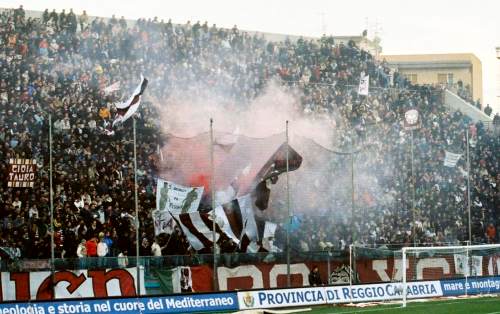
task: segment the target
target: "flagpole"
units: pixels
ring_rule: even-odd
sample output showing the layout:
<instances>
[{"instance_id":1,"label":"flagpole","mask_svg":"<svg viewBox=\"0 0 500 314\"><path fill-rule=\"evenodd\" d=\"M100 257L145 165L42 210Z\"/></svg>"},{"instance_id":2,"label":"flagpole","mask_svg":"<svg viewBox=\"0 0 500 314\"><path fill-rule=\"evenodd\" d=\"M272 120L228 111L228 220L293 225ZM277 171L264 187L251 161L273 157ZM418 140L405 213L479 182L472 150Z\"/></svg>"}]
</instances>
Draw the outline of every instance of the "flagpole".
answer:
<instances>
[{"instance_id":1,"label":"flagpole","mask_svg":"<svg viewBox=\"0 0 500 314\"><path fill-rule=\"evenodd\" d=\"M213 120L214 119L210 118L210 154L211 176L211 203L213 216L212 219L212 238L213 246L212 250L213 256L213 283L214 291L218 291L217 272L217 263L216 240L216 213L215 206L216 208L215 199L215 178L214 155L214 151L213 147L214 143L213 128Z\"/></svg>"},{"instance_id":2,"label":"flagpole","mask_svg":"<svg viewBox=\"0 0 500 314\"><path fill-rule=\"evenodd\" d=\"M472 242L471 220L471 212L470 191L470 165L469 144L469 136L468 127L466 130L466 140L467 168L467 196L468 216L468 230L469 244L473 243Z\"/></svg>"},{"instance_id":3,"label":"flagpole","mask_svg":"<svg viewBox=\"0 0 500 314\"><path fill-rule=\"evenodd\" d=\"M137 172L137 161L136 138L136 120L133 116L133 135L134 157L134 187L135 209L135 220L136 242L136 271L137 281L136 294L139 296L141 292L140 290L141 284L140 268L139 237L140 239L139 232L139 224L138 201L138 195Z\"/></svg>"},{"instance_id":4,"label":"flagpole","mask_svg":"<svg viewBox=\"0 0 500 314\"><path fill-rule=\"evenodd\" d=\"M55 291L55 252L54 229L54 217L53 194L53 176L52 153L52 118L50 113L49 115L49 187L50 193L49 191L50 199L50 223L51 245L51 278L52 298L54 299L56 298Z\"/></svg>"},{"instance_id":5,"label":"flagpole","mask_svg":"<svg viewBox=\"0 0 500 314\"><path fill-rule=\"evenodd\" d=\"M416 233L416 223L415 202L415 185L416 181L414 171L414 132L412 128L411 133L411 173L412 193L412 206L413 226L413 245L416 246L416 240L417 242Z\"/></svg>"},{"instance_id":6,"label":"flagpole","mask_svg":"<svg viewBox=\"0 0 500 314\"><path fill-rule=\"evenodd\" d=\"M287 207L288 219L286 231L286 241L287 275L287 287L291 286L290 263L290 236L291 218L290 197L289 174L289 139L288 128L289 122L287 119L286 124L286 177Z\"/></svg>"},{"instance_id":7,"label":"flagpole","mask_svg":"<svg viewBox=\"0 0 500 314\"><path fill-rule=\"evenodd\" d=\"M354 139L352 139L351 142L351 151L350 155L351 163L351 238L351 244L354 244L355 238L354 218L355 218L355 196L354 175L354 153L355 155L354 148L354 142L353 144Z\"/></svg>"}]
</instances>

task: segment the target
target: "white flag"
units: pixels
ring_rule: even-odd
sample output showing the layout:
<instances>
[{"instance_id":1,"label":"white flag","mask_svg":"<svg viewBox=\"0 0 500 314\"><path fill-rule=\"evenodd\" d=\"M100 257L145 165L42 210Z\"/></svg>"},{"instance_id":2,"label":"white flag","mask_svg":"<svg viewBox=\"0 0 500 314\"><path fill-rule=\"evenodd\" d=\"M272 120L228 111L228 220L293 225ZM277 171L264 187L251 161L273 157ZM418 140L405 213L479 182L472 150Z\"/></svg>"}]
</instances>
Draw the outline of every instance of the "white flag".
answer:
<instances>
[{"instance_id":1,"label":"white flag","mask_svg":"<svg viewBox=\"0 0 500 314\"><path fill-rule=\"evenodd\" d=\"M268 238L274 237L277 228L277 224L267 221L266 220L263 235L263 239Z\"/></svg>"},{"instance_id":2,"label":"white flag","mask_svg":"<svg viewBox=\"0 0 500 314\"><path fill-rule=\"evenodd\" d=\"M444 165L448 167L455 167L457 163L461 156L461 154L457 154L446 151L445 152L445 156Z\"/></svg>"},{"instance_id":3,"label":"white flag","mask_svg":"<svg viewBox=\"0 0 500 314\"><path fill-rule=\"evenodd\" d=\"M258 241L258 231L256 222L254 212L252 205L252 200L250 194L246 195L238 198L238 202L239 204L243 222L243 226L242 237L245 233L251 241Z\"/></svg>"},{"instance_id":4,"label":"white flag","mask_svg":"<svg viewBox=\"0 0 500 314\"><path fill-rule=\"evenodd\" d=\"M153 219L155 236L157 236L162 233L164 233L171 234L173 230L174 224L174 222L170 213L166 211L161 211L157 209L156 209L152 211L152 217Z\"/></svg>"},{"instance_id":5,"label":"white flag","mask_svg":"<svg viewBox=\"0 0 500 314\"><path fill-rule=\"evenodd\" d=\"M367 96L369 93L369 75L364 76L362 75L360 79L359 85L358 92L359 95L363 95Z\"/></svg>"}]
</instances>

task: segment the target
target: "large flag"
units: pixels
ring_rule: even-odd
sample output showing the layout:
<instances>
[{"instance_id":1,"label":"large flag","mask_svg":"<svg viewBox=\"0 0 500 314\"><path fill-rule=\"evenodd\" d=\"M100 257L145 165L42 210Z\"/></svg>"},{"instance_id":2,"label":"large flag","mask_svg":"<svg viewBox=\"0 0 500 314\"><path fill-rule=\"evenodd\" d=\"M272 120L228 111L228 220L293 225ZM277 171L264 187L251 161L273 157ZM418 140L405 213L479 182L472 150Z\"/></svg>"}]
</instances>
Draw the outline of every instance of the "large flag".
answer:
<instances>
[{"instance_id":1,"label":"large flag","mask_svg":"<svg viewBox=\"0 0 500 314\"><path fill-rule=\"evenodd\" d=\"M358 94L367 96L369 93L369 75L361 75L358 90Z\"/></svg>"},{"instance_id":2,"label":"large flag","mask_svg":"<svg viewBox=\"0 0 500 314\"><path fill-rule=\"evenodd\" d=\"M117 123L123 123L128 119L137 111L141 101L141 97L148 84L148 80L141 75L141 82L136 88L131 96L127 101L120 103L115 104L118 112L117 116L113 122L113 127Z\"/></svg>"},{"instance_id":3,"label":"large flag","mask_svg":"<svg viewBox=\"0 0 500 314\"><path fill-rule=\"evenodd\" d=\"M257 198L255 205L262 210L266 208L270 190L263 189L263 194L259 188L265 187L265 181L272 178L276 179L282 173L286 172L286 151L287 147L284 134L277 134L264 138L252 138L242 135L232 138L236 142L232 143L226 133L216 133L213 148L215 175L215 187L216 205L228 203L238 197L253 193ZM191 138L184 138L172 136L168 136L162 149L165 161L159 163L159 175L167 180L190 186L205 186L202 203L208 207L211 203L211 172L212 166L210 162L210 140L209 133L203 133ZM302 162L302 157L289 145L289 171L298 170Z\"/></svg>"},{"instance_id":4,"label":"large flag","mask_svg":"<svg viewBox=\"0 0 500 314\"><path fill-rule=\"evenodd\" d=\"M457 163L461 156L461 154L457 154L446 151L445 150L445 154L444 165L448 167L455 167Z\"/></svg>"}]
</instances>

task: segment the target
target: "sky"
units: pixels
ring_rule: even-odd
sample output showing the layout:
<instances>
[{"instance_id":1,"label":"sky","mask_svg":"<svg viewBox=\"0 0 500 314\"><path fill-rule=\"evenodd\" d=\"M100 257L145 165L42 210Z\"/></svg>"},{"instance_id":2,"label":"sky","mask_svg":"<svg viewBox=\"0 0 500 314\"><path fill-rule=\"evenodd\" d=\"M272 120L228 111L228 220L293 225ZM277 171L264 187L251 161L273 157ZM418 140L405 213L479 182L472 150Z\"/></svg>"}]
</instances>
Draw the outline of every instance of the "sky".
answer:
<instances>
[{"instance_id":1,"label":"sky","mask_svg":"<svg viewBox=\"0 0 500 314\"><path fill-rule=\"evenodd\" d=\"M130 19L158 16L159 19L171 19L175 23L206 21L221 27L231 27L236 24L239 29L266 32L320 37L323 33L335 35L359 35L366 28L369 32L369 38L377 28L382 41L383 54L469 53L473 53L481 60L483 69L483 100L492 106L495 112L500 112L500 62L496 58L495 47L500 47L500 0L467 1L463 0L349 0L345 1L329 0L309 0L305 1L289 0L252 0L248 1L230 0L104 0L66 1L56 0L0 0L0 7L17 7L22 3L27 10L43 10L47 8L58 10L72 8L78 14L85 9L89 15L109 17L113 14Z\"/></svg>"}]
</instances>

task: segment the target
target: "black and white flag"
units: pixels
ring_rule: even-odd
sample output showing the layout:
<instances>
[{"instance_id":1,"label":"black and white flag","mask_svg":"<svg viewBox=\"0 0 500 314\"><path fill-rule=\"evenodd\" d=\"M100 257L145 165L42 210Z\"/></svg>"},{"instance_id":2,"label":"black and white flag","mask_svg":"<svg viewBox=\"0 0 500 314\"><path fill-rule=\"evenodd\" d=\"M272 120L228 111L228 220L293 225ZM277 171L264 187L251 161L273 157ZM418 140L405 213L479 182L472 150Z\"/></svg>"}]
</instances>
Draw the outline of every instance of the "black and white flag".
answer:
<instances>
[{"instance_id":1,"label":"black and white flag","mask_svg":"<svg viewBox=\"0 0 500 314\"><path fill-rule=\"evenodd\" d=\"M117 109L117 115L113 123L113 127L117 123L122 123L129 119L138 109L141 102L141 97L145 90L148 84L148 80L141 75L141 82L136 88L131 96L124 102L118 103L114 105Z\"/></svg>"},{"instance_id":2,"label":"black and white flag","mask_svg":"<svg viewBox=\"0 0 500 314\"><path fill-rule=\"evenodd\" d=\"M228 203L215 207L215 216L213 211L206 213L196 212L172 214L172 216L180 227L191 245L196 250L200 250L204 248L210 248L213 244L213 219L215 218L215 225L216 241L223 240L230 240L237 245L240 251L246 252L250 242L258 242L258 233L257 226L251 203L251 197L248 195L236 199Z\"/></svg>"}]
</instances>

